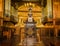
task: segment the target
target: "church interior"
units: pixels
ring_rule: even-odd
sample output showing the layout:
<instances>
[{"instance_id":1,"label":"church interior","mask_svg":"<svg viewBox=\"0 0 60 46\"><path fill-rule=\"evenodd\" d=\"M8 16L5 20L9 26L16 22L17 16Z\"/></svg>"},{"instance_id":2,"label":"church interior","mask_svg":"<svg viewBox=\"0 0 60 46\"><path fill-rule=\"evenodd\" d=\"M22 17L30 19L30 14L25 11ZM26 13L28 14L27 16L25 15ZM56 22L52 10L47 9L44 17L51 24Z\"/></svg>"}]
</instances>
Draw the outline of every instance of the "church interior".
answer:
<instances>
[{"instance_id":1,"label":"church interior","mask_svg":"<svg viewBox=\"0 0 60 46\"><path fill-rule=\"evenodd\" d=\"M0 46L60 46L60 0L0 0Z\"/></svg>"}]
</instances>

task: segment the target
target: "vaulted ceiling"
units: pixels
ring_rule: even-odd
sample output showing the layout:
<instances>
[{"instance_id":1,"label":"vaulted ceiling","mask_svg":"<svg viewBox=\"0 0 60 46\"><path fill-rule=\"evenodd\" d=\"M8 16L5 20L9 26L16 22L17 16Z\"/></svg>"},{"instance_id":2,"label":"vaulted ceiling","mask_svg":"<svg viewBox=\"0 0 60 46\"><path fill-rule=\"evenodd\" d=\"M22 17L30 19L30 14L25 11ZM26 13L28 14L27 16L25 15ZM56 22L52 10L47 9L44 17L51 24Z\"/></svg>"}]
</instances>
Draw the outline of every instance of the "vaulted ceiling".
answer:
<instances>
[{"instance_id":1,"label":"vaulted ceiling","mask_svg":"<svg viewBox=\"0 0 60 46\"><path fill-rule=\"evenodd\" d=\"M47 3L47 0L11 0L11 5L15 7L13 8L16 8L18 11L19 20L18 24L21 24L23 26L24 25L23 22L26 21L26 20L28 16L28 8L30 7L24 5L28 3L29 5L31 2L32 5L36 5L32 7L32 11L33 15L32 15L35 21L39 23L35 24L39 26L40 24L41 19L42 15L41 11L42 13L42 7L45 7Z\"/></svg>"}]
</instances>

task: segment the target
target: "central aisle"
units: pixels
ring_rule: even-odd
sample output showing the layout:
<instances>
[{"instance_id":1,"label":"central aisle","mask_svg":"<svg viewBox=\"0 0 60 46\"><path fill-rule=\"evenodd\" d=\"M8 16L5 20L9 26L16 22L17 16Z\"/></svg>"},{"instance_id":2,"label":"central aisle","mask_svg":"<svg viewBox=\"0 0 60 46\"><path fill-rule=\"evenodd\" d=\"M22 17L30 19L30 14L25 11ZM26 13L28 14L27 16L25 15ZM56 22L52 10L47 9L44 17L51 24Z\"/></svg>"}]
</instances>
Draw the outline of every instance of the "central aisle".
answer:
<instances>
[{"instance_id":1,"label":"central aisle","mask_svg":"<svg viewBox=\"0 0 60 46\"><path fill-rule=\"evenodd\" d=\"M30 37L28 37L24 39L22 43L22 45L20 42L18 46L44 46L44 44L41 40L40 42L36 41L36 38L32 37L28 38Z\"/></svg>"}]
</instances>

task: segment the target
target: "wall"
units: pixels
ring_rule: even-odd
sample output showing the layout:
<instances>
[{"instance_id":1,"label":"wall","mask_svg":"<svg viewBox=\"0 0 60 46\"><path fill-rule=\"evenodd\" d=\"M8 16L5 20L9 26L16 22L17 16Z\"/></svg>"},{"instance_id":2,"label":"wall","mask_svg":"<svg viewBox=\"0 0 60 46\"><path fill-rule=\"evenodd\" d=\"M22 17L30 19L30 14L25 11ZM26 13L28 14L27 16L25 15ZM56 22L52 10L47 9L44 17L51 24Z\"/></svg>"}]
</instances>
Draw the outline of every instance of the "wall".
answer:
<instances>
[{"instance_id":1,"label":"wall","mask_svg":"<svg viewBox=\"0 0 60 46\"><path fill-rule=\"evenodd\" d=\"M53 0L53 13L55 18L60 18L60 1L58 0Z\"/></svg>"},{"instance_id":2,"label":"wall","mask_svg":"<svg viewBox=\"0 0 60 46\"><path fill-rule=\"evenodd\" d=\"M3 2L2 4L3 0L0 0L0 17L3 17Z\"/></svg>"},{"instance_id":3,"label":"wall","mask_svg":"<svg viewBox=\"0 0 60 46\"><path fill-rule=\"evenodd\" d=\"M18 22L18 13L17 9L15 9L12 5L11 7L11 11L10 9L11 14L14 18L15 21Z\"/></svg>"},{"instance_id":4,"label":"wall","mask_svg":"<svg viewBox=\"0 0 60 46\"><path fill-rule=\"evenodd\" d=\"M2 2L4 1L2 0L0 0L0 26L4 25L3 24L3 6L4 6Z\"/></svg>"}]
</instances>

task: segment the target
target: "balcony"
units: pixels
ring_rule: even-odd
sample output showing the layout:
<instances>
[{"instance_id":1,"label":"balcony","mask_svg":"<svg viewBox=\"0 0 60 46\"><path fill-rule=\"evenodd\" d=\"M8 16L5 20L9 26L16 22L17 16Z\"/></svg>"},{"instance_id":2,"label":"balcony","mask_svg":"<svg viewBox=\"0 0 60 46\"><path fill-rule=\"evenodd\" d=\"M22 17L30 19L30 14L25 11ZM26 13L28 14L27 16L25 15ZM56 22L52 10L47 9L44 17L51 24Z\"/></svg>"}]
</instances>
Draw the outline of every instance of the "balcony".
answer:
<instances>
[{"instance_id":1,"label":"balcony","mask_svg":"<svg viewBox=\"0 0 60 46\"><path fill-rule=\"evenodd\" d=\"M10 16L6 15L5 17L4 15L4 22L13 22L11 23L16 24L18 21L18 17L16 17L12 15Z\"/></svg>"},{"instance_id":2,"label":"balcony","mask_svg":"<svg viewBox=\"0 0 60 46\"><path fill-rule=\"evenodd\" d=\"M45 24L52 25L53 24L53 20L52 19L48 20L50 19L46 16L42 18L42 24L45 25Z\"/></svg>"}]
</instances>

